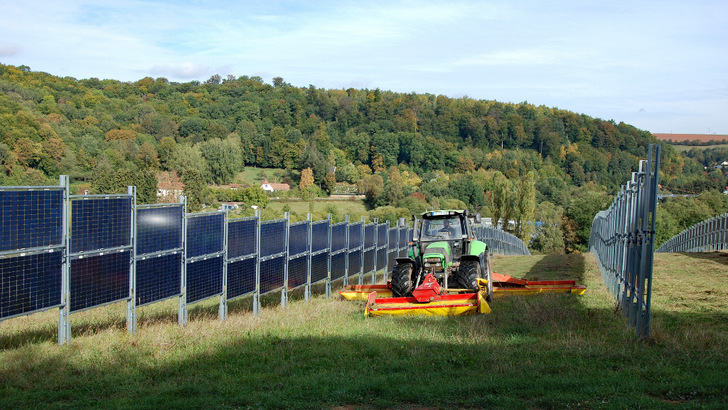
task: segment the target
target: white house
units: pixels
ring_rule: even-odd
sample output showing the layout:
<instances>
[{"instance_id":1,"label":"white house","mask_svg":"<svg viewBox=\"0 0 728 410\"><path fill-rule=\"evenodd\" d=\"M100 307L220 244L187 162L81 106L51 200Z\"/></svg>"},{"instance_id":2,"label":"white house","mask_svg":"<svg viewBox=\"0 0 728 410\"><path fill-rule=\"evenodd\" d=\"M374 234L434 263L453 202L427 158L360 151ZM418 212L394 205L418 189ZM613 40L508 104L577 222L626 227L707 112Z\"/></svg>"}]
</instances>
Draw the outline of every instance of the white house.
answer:
<instances>
[{"instance_id":1,"label":"white house","mask_svg":"<svg viewBox=\"0 0 728 410\"><path fill-rule=\"evenodd\" d=\"M286 191L290 190L290 186L287 184L271 183L266 180L265 178L261 184L260 188L267 192L282 191Z\"/></svg>"}]
</instances>

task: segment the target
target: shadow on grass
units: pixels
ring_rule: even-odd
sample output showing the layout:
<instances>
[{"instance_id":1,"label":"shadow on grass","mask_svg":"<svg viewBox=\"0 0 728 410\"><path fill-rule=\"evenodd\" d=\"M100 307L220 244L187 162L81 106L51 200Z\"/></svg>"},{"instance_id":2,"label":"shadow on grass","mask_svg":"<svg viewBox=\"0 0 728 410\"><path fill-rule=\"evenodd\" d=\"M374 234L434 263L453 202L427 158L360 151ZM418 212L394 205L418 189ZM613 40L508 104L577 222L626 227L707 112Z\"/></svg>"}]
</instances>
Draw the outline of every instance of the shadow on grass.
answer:
<instances>
[{"instance_id":1,"label":"shadow on grass","mask_svg":"<svg viewBox=\"0 0 728 410\"><path fill-rule=\"evenodd\" d=\"M724 251L713 251L711 252L681 252L681 254L694 258L699 259L708 260L712 262L723 264L728 266L728 252Z\"/></svg>"},{"instance_id":2,"label":"shadow on grass","mask_svg":"<svg viewBox=\"0 0 728 410\"><path fill-rule=\"evenodd\" d=\"M577 282L583 282L585 273L585 259L584 255L578 254L570 254L566 255L546 255L540 256L538 260L531 268L525 277L531 280L577 280Z\"/></svg>"}]
</instances>

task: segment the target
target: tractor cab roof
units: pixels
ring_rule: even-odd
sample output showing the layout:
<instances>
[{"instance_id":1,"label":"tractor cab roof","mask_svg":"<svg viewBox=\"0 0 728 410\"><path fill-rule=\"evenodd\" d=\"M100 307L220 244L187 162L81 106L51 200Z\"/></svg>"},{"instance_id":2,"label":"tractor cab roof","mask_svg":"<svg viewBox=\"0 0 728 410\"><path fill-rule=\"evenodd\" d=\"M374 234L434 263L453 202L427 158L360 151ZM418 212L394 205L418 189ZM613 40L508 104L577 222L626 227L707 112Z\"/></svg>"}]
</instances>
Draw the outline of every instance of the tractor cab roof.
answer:
<instances>
[{"instance_id":1,"label":"tractor cab roof","mask_svg":"<svg viewBox=\"0 0 728 410\"><path fill-rule=\"evenodd\" d=\"M463 216L467 216L468 213L467 210L439 210L435 211L429 211L422 214L422 219L436 219L454 217Z\"/></svg>"}]
</instances>

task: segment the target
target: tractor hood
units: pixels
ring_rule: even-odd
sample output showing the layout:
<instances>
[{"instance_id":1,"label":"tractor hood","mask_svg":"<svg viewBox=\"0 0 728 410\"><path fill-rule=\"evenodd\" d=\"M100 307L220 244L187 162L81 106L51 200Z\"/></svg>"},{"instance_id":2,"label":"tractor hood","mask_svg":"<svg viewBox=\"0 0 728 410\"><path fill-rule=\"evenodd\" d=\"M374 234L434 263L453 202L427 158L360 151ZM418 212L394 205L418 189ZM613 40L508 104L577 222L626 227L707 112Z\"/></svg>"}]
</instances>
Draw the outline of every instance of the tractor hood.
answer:
<instances>
[{"instance_id":1,"label":"tractor hood","mask_svg":"<svg viewBox=\"0 0 728 410\"><path fill-rule=\"evenodd\" d=\"M450 243L446 241L439 241L427 244L424 250L423 255L424 259L436 257L442 260L446 264L450 264L452 257Z\"/></svg>"}]
</instances>

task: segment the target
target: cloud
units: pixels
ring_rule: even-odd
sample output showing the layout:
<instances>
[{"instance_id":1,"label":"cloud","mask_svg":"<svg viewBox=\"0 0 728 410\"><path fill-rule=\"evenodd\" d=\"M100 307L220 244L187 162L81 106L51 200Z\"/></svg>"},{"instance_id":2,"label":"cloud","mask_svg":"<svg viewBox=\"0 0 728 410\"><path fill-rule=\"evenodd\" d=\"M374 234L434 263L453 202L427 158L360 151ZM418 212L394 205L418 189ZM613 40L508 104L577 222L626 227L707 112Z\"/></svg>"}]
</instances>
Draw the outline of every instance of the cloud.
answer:
<instances>
[{"instance_id":1,"label":"cloud","mask_svg":"<svg viewBox=\"0 0 728 410\"><path fill-rule=\"evenodd\" d=\"M10 44L4 43L0 43L0 57L11 57L16 55L20 53L20 49L17 47Z\"/></svg>"},{"instance_id":2,"label":"cloud","mask_svg":"<svg viewBox=\"0 0 728 410\"><path fill-rule=\"evenodd\" d=\"M152 66L149 70L149 72L156 76L160 76L184 79L198 79L205 76L211 72L210 68L204 65L190 62L185 62L180 64L170 65L158 65Z\"/></svg>"}]
</instances>

